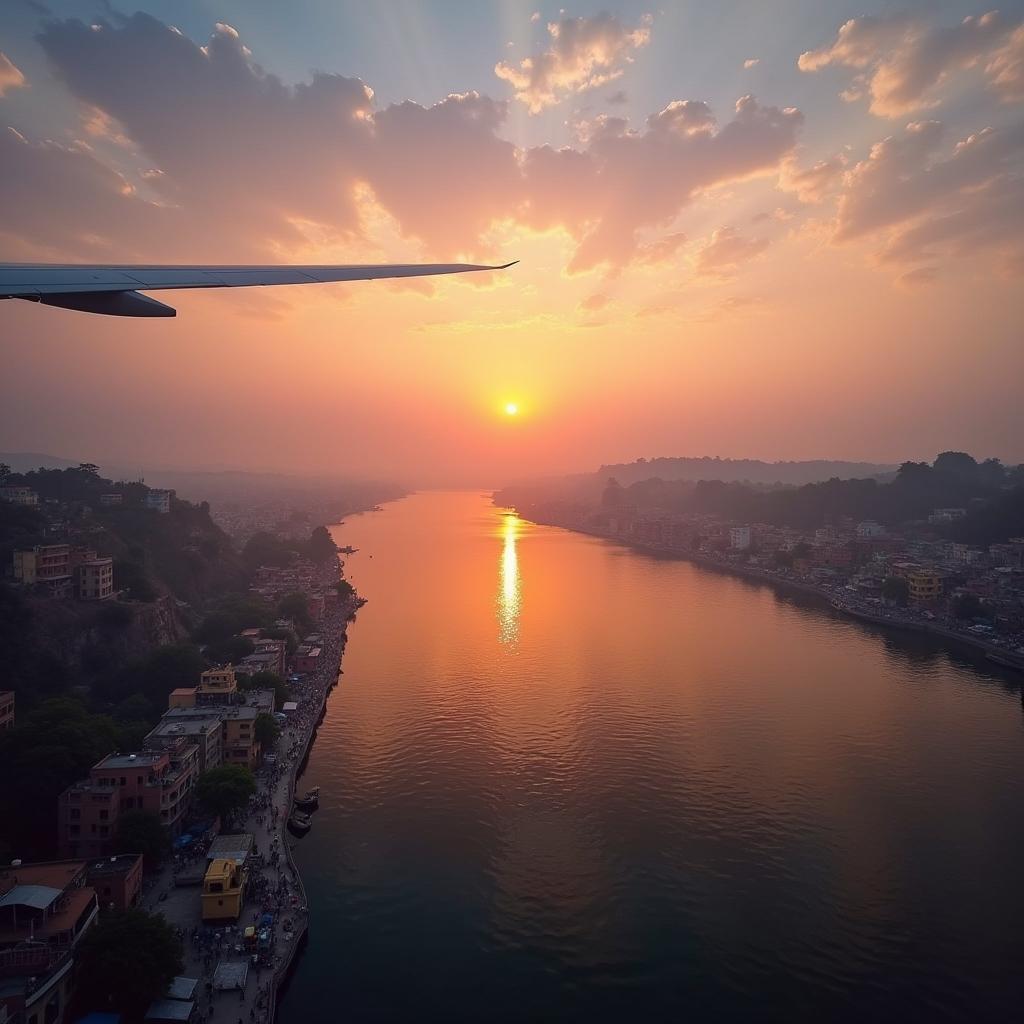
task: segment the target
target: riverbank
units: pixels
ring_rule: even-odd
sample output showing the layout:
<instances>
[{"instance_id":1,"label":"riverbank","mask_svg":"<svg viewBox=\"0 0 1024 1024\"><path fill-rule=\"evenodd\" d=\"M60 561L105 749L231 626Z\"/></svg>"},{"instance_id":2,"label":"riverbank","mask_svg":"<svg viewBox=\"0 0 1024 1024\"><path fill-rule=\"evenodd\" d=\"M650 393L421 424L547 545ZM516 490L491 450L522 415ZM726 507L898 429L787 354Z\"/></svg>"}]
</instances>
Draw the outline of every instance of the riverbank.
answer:
<instances>
[{"instance_id":1,"label":"riverbank","mask_svg":"<svg viewBox=\"0 0 1024 1024\"><path fill-rule=\"evenodd\" d=\"M928 634L981 653L991 662L1005 668L1024 671L1024 655L942 622L913 616L904 610L886 607L870 608L849 593L845 586L828 587L809 581L716 557L622 538L524 515L525 520L591 536L650 554L689 562L702 567L767 584L780 590L787 590L816 598L827 603L833 610L859 620L890 628Z\"/></svg>"},{"instance_id":2,"label":"riverbank","mask_svg":"<svg viewBox=\"0 0 1024 1024\"><path fill-rule=\"evenodd\" d=\"M298 782L302 775L319 725L324 716L327 699L339 679L349 623L365 601L354 594L326 612L318 628L323 653L319 670L306 676L292 697L298 706L284 726L274 748L275 759L256 770L257 790L245 811L222 829L223 834L250 833L254 841L243 909L236 923L227 926L205 927L200 918L199 894L194 884L185 885L185 877L195 872L189 863L168 864L148 887L143 907L161 914L180 931L184 948L184 976L197 978L196 1019L204 1024L271 1024L276 1016L278 1000L308 939L309 909L305 888L292 856L297 841L286 829ZM252 967L242 941L242 931L266 913L274 914L273 939L270 967ZM235 964L247 970L242 988L219 992L212 987L218 964ZM337 582L337 568L324 566L328 584Z\"/></svg>"}]
</instances>

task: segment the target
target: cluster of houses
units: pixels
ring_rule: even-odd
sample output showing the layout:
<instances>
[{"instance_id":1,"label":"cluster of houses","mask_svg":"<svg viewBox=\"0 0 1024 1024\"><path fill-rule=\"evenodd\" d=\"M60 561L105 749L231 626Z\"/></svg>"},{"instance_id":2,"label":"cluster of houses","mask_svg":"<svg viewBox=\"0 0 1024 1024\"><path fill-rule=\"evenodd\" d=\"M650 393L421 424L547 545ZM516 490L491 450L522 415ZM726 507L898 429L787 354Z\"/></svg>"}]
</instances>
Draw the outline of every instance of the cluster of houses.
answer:
<instances>
[{"instance_id":1,"label":"cluster of houses","mask_svg":"<svg viewBox=\"0 0 1024 1024\"><path fill-rule=\"evenodd\" d=\"M109 754L92 767L88 777L69 786L58 798L58 843L62 856L92 858L108 855L115 840L119 816L127 811L142 810L156 815L172 837L180 835L191 807L194 787L200 774L225 763L255 769L261 761L261 746L256 734L256 719L261 713L275 714L275 694L273 690L240 691L234 666L205 670L197 686L172 690L168 707L155 727L145 737L142 751Z\"/></svg>"},{"instance_id":2,"label":"cluster of houses","mask_svg":"<svg viewBox=\"0 0 1024 1024\"><path fill-rule=\"evenodd\" d=\"M597 507L559 502L551 502L521 511L530 518L647 547L695 555L805 583L856 591L865 601L884 603L884 582L893 576L906 580L909 605L939 618L951 615L951 601L968 593L983 602L993 630L1011 635L1024 633L1024 537L989 545L987 549L942 539L932 527L962 517L964 509L935 509L928 524L892 532L878 522L846 519L808 531L760 523L731 523L709 514L643 510L632 507Z\"/></svg>"}]
</instances>

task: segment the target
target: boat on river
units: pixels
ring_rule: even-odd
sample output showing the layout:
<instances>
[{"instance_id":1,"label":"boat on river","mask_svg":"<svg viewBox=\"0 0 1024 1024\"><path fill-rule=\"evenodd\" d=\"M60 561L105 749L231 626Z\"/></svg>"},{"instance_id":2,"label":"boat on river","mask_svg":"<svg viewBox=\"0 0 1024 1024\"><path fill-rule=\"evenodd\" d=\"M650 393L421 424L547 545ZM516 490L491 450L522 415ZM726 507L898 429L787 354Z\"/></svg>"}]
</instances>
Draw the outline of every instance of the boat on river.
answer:
<instances>
[{"instance_id":1,"label":"boat on river","mask_svg":"<svg viewBox=\"0 0 1024 1024\"><path fill-rule=\"evenodd\" d=\"M310 831L312 824L312 818L308 815L294 810L287 820L287 828L294 834L301 837Z\"/></svg>"},{"instance_id":2,"label":"boat on river","mask_svg":"<svg viewBox=\"0 0 1024 1024\"><path fill-rule=\"evenodd\" d=\"M319 805L319 795L320 787L314 787L301 796L296 795L294 798L294 807L301 811L312 811L317 809Z\"/></svg>"}]
</instances>

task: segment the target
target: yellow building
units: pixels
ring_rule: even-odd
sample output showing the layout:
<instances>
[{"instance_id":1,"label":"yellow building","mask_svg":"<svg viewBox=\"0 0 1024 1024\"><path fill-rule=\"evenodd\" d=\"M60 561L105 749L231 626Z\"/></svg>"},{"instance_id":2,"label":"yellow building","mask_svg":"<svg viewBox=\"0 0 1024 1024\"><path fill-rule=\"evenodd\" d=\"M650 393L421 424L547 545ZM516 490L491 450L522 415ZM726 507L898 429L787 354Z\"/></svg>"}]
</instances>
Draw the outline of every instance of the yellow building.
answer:
<instances>
[{"instance_id":1,"label":"yellow building","mask_svg":"<svg viewBox=\"0 0 1024 1024\"><path fill-rule=\"evenodd\" d=\"M205 874L201 899L202 903L202 919L207 922L218 921L237 920L242 912L245 870L233 860L226 858L217 858L212 860Z\"/></svg>"},{"instance_id":2,"label":"yellow building","mask_svg":"<svg viewBox=\"0 0 1024 1024\"><path fill-rule=\"evenodd\" d=\"M909 589L909 599L912 604L923 605L935 603L942 596L943 588L943 575L933 570L917 569L908 573L906 577Z\"/></svg>"},{"instance_id":3,"label":"yellow building","mask_svg":"<svg viewBox=\"0 0 1024 1024\"><path fill-rule=\"evenodd\" d=\"M168 699L168 708L194 708L196 703L196 687L185 688L183 687L172 690Z\"/></svg>"},{"instance_id":4,"label":"yellow building","mask_svg":"<svg viewBox=\"0 0 1024 1024\"><path fill-rule=\"evenodd\" d=\"M221 668L210 669L202 673L200 684L197 690L197 704L230 703L237 693L237 684L234 668L229 666Z\"/></svg>"}]
</instances>

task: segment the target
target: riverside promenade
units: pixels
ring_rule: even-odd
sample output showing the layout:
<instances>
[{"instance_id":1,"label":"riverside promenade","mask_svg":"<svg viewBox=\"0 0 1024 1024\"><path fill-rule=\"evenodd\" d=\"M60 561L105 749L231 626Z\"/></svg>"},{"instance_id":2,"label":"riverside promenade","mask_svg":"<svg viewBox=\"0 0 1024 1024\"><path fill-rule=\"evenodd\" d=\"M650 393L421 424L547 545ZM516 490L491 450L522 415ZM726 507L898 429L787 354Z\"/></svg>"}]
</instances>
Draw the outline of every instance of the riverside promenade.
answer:
<instances>
[{"instance_id":1,"label":"riverside promenade","mask_svg":"<svg viewBox=\"0 0 1024 1024\"><path fill-rule=\"evenodd\" d=\"M257 790L247 809L222 828L222 834L251 833L259 859L250 866L245 904L236 925L204 927L201 917L201 885L175 886L175 873L205 868L205 854L193 865L167 865L148 885L141 905L148 911L162 914L182 934L184 967L183 976L197 979L195 1022L210 1024L268 1024L274 1020L278 994L307 938L309 914L305 891L291 854L298 840L286 830L296 788L331 691L338 681L349 621L364 601L354 596L325 614L320 629L324 650L320 671L305 678L300 690L292 694L299 707L283 728L275 746L276 764L263 766L256 772ZM274 938L268 967L253 967L242 939L245 927L255 924L265 911L274 914ZM221 963L247 967L244 985L237 990L217 991L213 986L215 972Z\"/></svg>"}]
</instances>

